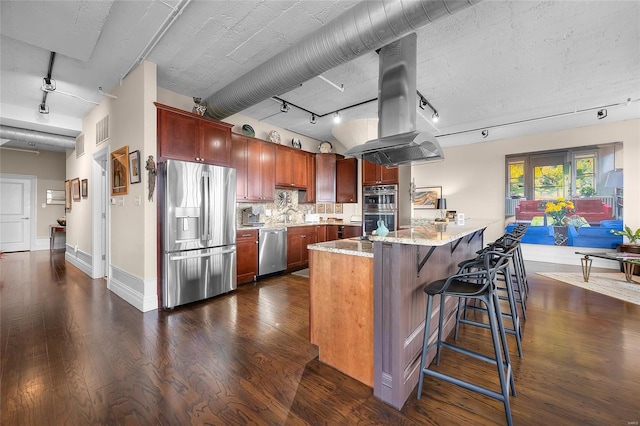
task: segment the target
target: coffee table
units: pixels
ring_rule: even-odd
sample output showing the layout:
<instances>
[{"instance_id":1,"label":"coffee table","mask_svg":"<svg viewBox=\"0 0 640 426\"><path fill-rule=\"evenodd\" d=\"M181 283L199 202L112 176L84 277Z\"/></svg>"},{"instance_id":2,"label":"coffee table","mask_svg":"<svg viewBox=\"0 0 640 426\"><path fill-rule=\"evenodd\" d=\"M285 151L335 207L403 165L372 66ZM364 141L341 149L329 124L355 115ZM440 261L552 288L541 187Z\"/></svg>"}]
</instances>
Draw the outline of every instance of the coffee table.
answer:
<instances>
[{"instance_id":1,"label":"coffee table","mask_svg":"<svg viewBox=\"0 0 640 426\"><path fill-rule=\"evenodd\" d=\"M591 257L592 257L617 261L622 264L622 267L625 274L626 282L640 284L639 282L633 280L633 272L636 267L640 268L640 255L632 253L616 252L575 252L575 254L582 255L581 262L584 281L588 283L589 279L592 261Z\"/></svg>"}]
</instances>

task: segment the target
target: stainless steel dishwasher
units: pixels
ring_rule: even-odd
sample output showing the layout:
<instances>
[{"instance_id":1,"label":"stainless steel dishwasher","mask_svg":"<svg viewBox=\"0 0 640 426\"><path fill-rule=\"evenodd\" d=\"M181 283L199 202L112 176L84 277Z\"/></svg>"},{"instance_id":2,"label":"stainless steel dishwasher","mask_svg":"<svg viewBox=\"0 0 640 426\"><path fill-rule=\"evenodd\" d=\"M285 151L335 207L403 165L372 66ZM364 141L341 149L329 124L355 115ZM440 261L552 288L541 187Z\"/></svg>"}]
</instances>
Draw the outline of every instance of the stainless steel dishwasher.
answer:
<instances>
[{"instance_id":1,"label":"stainless steel dishwasher","mask_svg":"<svg viewBox=\"0 0 640 426\"><path fill-rule=\"evenodd\" d=\"M287 264L287 228L268 228L259 230L259 256L258 275L261 276L286 270Z\"/></svg>"}]
</instances>

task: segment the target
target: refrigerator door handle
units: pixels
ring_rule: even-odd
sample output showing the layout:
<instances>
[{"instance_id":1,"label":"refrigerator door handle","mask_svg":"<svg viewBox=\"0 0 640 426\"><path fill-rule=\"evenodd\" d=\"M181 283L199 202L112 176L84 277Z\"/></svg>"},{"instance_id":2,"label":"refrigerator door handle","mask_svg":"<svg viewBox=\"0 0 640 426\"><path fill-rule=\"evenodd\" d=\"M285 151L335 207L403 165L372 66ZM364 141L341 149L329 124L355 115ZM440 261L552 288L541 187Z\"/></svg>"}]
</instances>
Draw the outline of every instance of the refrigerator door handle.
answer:
<instances>
[{"instance_id":1,"label":"refrigerator door handle","mask_svg":"<svg viewBox=\"0 0 640 426\"><path fill-rule=\"evenodd\" d=\"M213 252L209 252L202 254L191 254L185 255L169 256L169 260L172 261L176 260L193 259L198 258L209 257L222 254L232 253L236 251L236 248L232 248L230 249Z\"/></svg>"},{"instance_id":2,"label":"refrigerator door handle","mask_svg":"<svg viewBox=\"0 0 640 426\"><path fill-rule=\"evenodd\" d=\"M210 218L210 176L208 172L204 172L202 176L202 188L203 194L202 198L203 202L203 227L202 240L209 240L211 232L210 225L211 227Z\"/></svg>"}]
</instances>

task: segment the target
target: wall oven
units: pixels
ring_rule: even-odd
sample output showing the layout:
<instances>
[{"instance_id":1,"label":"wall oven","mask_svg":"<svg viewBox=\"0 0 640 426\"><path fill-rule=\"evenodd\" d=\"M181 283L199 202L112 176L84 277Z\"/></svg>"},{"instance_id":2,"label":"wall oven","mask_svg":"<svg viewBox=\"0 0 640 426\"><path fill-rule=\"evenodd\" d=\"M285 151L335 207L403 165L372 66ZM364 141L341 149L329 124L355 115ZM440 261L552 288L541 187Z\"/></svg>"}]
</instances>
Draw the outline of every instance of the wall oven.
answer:
<instances>
[{"instance_id":1,"label":"wall oven","mask_svg":"<svg viewBox=\"0 0 640 426\"><path fill-rule=\"evenodd\" d=\"M376 185L374 186L365 186L363 189L363 230L366 235L370 235L373 230L377 229L379 220L383 220L387 228L391 231L397 230L397 185Z\"/></svg>"}]
</instances>

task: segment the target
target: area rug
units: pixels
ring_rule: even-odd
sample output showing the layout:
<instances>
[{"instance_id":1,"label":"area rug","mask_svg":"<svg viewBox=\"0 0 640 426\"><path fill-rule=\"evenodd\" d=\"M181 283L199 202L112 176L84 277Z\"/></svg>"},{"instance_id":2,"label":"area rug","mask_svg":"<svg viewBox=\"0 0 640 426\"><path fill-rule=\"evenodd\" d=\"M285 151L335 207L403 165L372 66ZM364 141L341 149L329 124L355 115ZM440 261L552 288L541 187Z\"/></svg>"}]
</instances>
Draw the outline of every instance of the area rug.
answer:
<instances>
[{"instance_id":1,"label":"area rug","mask_svg":"<svg viewBox=\"0 0 640 426\"><path fill-rule=\"evenodd\" d=\"M640 305L640 284L631 283L627 283L623 273L590 273L589 282L584 282L582 273L546 273L538 272L537 274L556 280L560 281L592 291L596 292L628 302ZM638 276L633 278L638 280Z\"/></svg>"},{"instance_id":2,"label":"area rug","mask_svg":"<svg viewBox=\"0 0 640 426\"><path fill-rule=\"evenodd\" d=\"M290 274L297 276L309 278L309 269L307 268L292 273Z\"/></svg>"}]
</instances>

